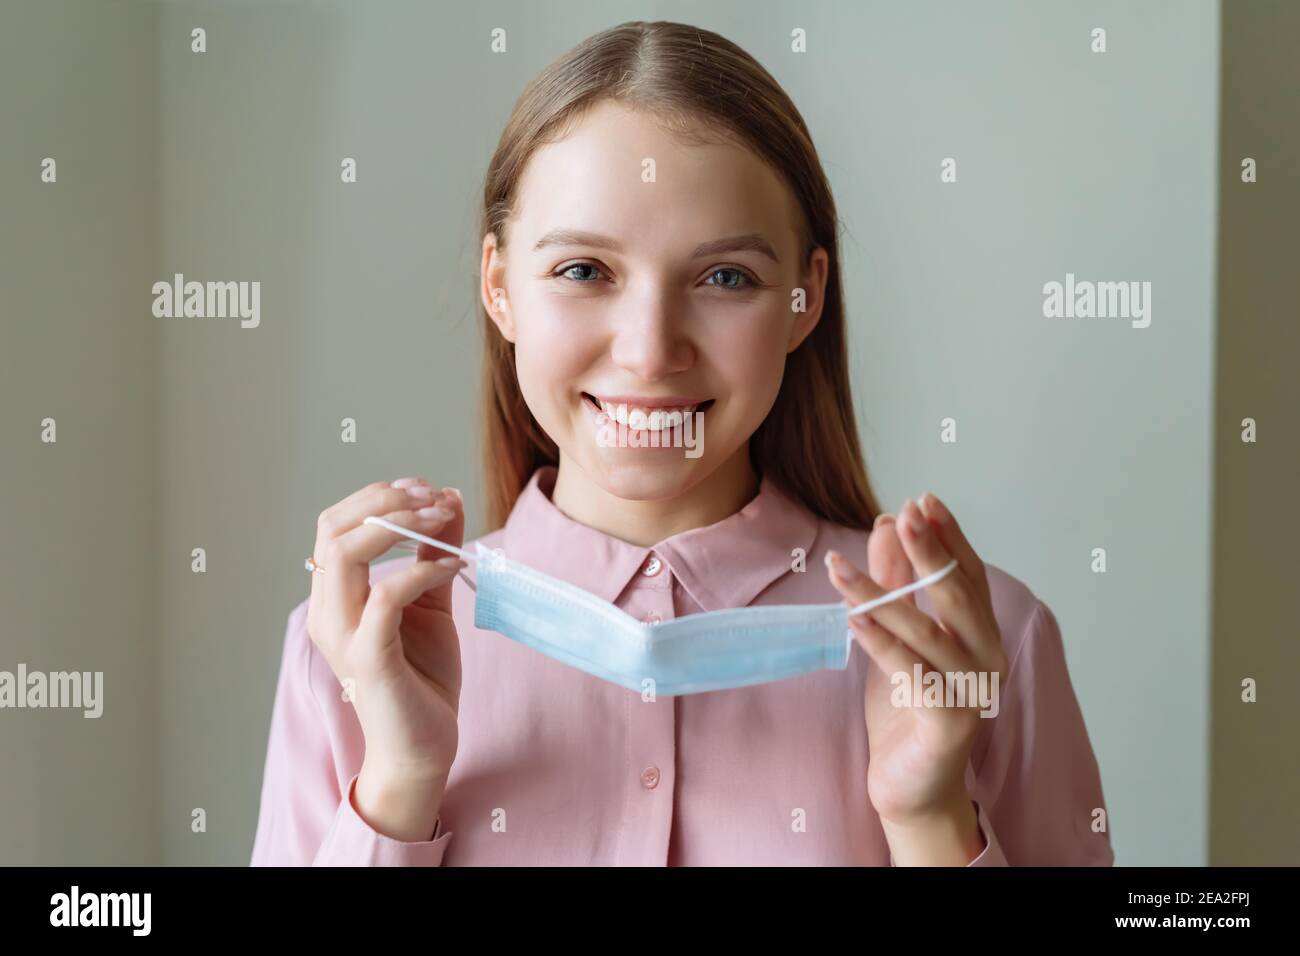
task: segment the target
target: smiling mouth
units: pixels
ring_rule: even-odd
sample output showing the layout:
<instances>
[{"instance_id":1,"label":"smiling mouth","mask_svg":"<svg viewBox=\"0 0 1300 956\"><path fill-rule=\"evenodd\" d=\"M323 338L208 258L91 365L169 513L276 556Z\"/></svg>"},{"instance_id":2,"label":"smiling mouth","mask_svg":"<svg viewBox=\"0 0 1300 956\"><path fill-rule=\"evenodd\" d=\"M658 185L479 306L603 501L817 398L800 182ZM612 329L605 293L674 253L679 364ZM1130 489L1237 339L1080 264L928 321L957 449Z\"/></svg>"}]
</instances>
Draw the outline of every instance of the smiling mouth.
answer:
<instances>
[{"instance_id":1,"label":"smiling mouth","mask_svg":"<svg viewBox=\"0 0 1300 956\"><path fill-rule=\"evenodd\" d=\"M582 399L598 413L602 413L615 422L637 431L659 431L681 427L686 416L697 412L702 414L714 405L715 399L678 404L666 405L657 402L653 404L640 404L623 400L604 400L583 391Z\"/></svg>"}]
</instances>

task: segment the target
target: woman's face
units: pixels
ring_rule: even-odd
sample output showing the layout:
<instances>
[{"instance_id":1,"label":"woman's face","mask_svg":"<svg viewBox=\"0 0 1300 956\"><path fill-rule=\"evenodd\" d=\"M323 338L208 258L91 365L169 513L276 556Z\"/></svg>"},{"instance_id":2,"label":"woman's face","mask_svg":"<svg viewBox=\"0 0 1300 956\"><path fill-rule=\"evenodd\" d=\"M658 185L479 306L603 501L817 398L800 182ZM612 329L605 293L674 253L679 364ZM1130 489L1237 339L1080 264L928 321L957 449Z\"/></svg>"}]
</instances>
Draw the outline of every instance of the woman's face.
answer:
<instances>
[{"instance_id":1,"label":"woman's face","mask_svg":"<svg viewBox=\"0 0 1300 956\"><path fill-rule=\"evenodd\" d=\"M796 201L784 183L754 153L735 145L684 144L647 116L606 100L594 108L566 139L536 150L523 174L504 254L491 234L484 238L483 299L502 334L515 343L517 373L524 398L538 422L585 478L618 499L657 500L682 495L725 466L731 472L746 459L748 440L767 415L779 391L786 357L810 332L821 312L827 257L819 248L807 273L799 268ZM793 293L803 288L802 311Z\"/></svg>"}]
</instances>

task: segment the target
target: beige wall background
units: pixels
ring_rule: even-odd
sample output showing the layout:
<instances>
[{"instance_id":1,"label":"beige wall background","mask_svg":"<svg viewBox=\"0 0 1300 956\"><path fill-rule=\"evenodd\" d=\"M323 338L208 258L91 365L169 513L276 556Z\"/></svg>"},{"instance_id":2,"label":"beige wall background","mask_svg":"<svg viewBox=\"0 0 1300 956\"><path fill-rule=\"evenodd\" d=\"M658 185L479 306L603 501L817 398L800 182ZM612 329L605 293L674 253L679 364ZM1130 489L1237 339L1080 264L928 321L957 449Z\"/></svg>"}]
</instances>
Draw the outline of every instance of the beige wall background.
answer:
<instances>
[{"instance_id":1,"label":"beige wall background","mask_svg":"<svg viewBox=\"0 0 1300 956\"><path fill-rule=\"evenodd\" d=\"M1223 4L1216 401L1215 418L1215 470L1210 859L1218 865L1300 864L1300 700L1296 679L1300 672L1300 598L1294 542L1300 539L1300 511L1295 498L1300 476L1300 374L1296 373L1300 350L1300 241L1300 5L1282 0ZM1241 161L1253 157L1260 173L1252 185L1241 182ZM1242 420L1256 419L1257 442L1242 443ZM1256 681L1256 703L1242 702L1244 679Z\"/></svg>"},{"instance_id":2,"label":"beige wall background","mask_svg":"<svg viewBox=\"0 0 1300 956\"><path fill-rule=\"evenodd\" d=\"M4 552L0 586L0 670L103 672L104 716L87 720L81 710L0 710L0 864L150 862L161 859L159 752L160 613L158 495L161 488L159 329L146 322L148 286L157 278L160 220L157 13L147 6L52 2L0 6L0 539ZM57 183L41 184L41 162L54 158ZM55 443L41 443L42 422L55 421Z\"/></svg>"},{"instance_id":3,"label":"beige wall background","mask_svg":"<svg viewBox=\"0 0 1300 956\"><path fill-rule=\"evenodd\" d=\"M462 488L476 509L477 210L485 167L513 101L531 76L585 36L629 19L677 19L718 31L750 51L786 86L810 125L839 202L856 397L869 466L887 507L929 488L949 500L986 560L1021 578L1058 613L1077 690L1099 759L1120 864L1199 864L1238 852L1244 862L1296 855L1294 801L1257 798L1297 725L1273 684L1270 709L1226 711L1241 669L1294 668L1295 604L1249 579L1259 565L1261 527L1224 519L1225 458L1240 415L1224 398L1241 382L1268 438L1249 448L1234 508L1285 507L1296 455L1280 449L1295 395L1271 338L1284 317L1285 256L1295 232L1277 205L1287 143L1268 139L1274 179L1250 187L1276 223L1244 260L1216 257L1216 225L1228 233L1231 165L1218 157L1220 7L1215 1L1083 4L577 2L556 4L20 2L0 14L4 404L2 668L105 670L105 716L0 710L0 862L247 863L286 615L308 592L303 562L319 510L367 481L416 473ZM152 317L150 285L180 272L190 279L262 282L261 325ZM1041 286L1070 271L1082 279L1152 282L1153 323L1043 318ZM1289 14L1280 4L1244 4L1262 36ZM1277 309L1237 308L1261 288L1227 274L1250 265ZM1224 363L1241 312L1253 312L1250 348ZM1256 136L1279 134L1277 112L1254 115ZM60 157L58 185L38 181L44 155ZM39 422L58 416L58 444L40 444ZM939 184L939 162L957 158L958 183ZM357 159L358 183L339 182L341 158ZM1091 29L1107 29L1108 53L1089 52ZM942 418L958 420L958 443L940 443ZM492 28L507 29L507 53L489 51ZM190 52L190 30L207 30L207 53ZM807 30L808 53L790 52L793 28ZM1094 547L1107 549L1108 573L1090 571ZM357 443L340 441L341 419L356 419ZM191 550L205 548L207 572L191 572ZM191 832L193 809L206 811L207 833ZM1228 628L1242 660L1220 654ZM1262 43L1224 23L1223 38ZM1281 540L1266 567L1287 566Z\"/></svg>"}]
</instances>

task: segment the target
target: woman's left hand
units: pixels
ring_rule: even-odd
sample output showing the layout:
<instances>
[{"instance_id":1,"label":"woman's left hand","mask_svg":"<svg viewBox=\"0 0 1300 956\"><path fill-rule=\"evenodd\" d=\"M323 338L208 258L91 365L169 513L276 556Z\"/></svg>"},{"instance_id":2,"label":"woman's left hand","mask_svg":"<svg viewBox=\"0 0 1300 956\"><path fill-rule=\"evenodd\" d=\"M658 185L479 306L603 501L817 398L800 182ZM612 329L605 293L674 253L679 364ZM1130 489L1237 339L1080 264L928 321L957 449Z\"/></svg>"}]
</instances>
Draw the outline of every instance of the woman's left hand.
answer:
<instances>
[{"instance_id":1,"label":"woman's left hand","mask_svg":"<svg viewBox=\"0 0 1300 956\"><path fill-rule=\"evenodd\" d=\"M882 514L868 538L868 576L835 551L826 556L831 583L854 606L944 568L954 557L959 564L948 576L926 588L939 620L917 609L913 593L850 619L855 637L877 666L868 670L864 708L869 740L868 795L881 820L895 863L966 865L985 847L965 780L971 748L980 727L980 701L967 699L965 707L922 706L924 686L913 688L918 663L921 674L940 673L941 704L947 704L947 675L976 674L975 688L998 693L1007 665L984 566L949 512L935 496L926 493L918 503L908 500L896 519Z\"/></svg>"}]
</instances>

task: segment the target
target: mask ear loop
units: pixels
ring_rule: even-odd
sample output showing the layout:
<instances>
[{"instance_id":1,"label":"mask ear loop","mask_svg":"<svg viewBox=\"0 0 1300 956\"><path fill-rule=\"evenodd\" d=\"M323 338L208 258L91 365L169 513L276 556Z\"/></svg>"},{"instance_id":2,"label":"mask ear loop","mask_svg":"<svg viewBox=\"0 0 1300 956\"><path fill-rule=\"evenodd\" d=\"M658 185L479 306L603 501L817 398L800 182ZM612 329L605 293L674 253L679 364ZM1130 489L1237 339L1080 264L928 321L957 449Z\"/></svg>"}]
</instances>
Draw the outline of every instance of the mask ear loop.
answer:
<instances>
[{"instance_id":1,"label":"mask ear loop","mask_svg":"<svg viewBox=\"0 0 1300 956\"><path fill-rule=\"evenodd\" d=\"M466 550L424 535L393 523L383 518L375 516L369 516L364 519L364 524L376 525L414 540L442 550L451 552L468 561L478 561L478 556ZM463 570L457 574L467 585L471 590L476 592L476 584L464 574Z\"/></svg>"},{"instance_id":2,"label":"mask ear loop","mask_svg":"<svg viewBox=\"0 0 1300 956\"><path fill-rule=\"evenodd\" d=\"M952 559L946 566L938 571L925 576L912 583L889 592L877 598L863 603L849 610L848 615L852 616L868 612L874 608L893 601L907 594L928 586L944 578L956 568L958 563L956 559ZM363 523L379 526L398 534L433 547L451 552L468 561L478 561L478 556L466 550L400 526L378 516L368 516ZM476 584L462 573L458 571L458 575L472 590L476 591Z\"/></svg>"},{"instance_id":3,"label":"mask ear loop","mask_svg":"<svg viewBox=\"0 0 1300 956\"><path fill-rule=\"evenodd\" d=\"M852 616L864 613L874 608L893 601L907 594L928 586L944 578L956 568L958 563L956 559L952 559L945 567L924 577L912 583L889 592L877 598L863 603L849 610L848 615Z\"/></svg>"}]
</instances>

